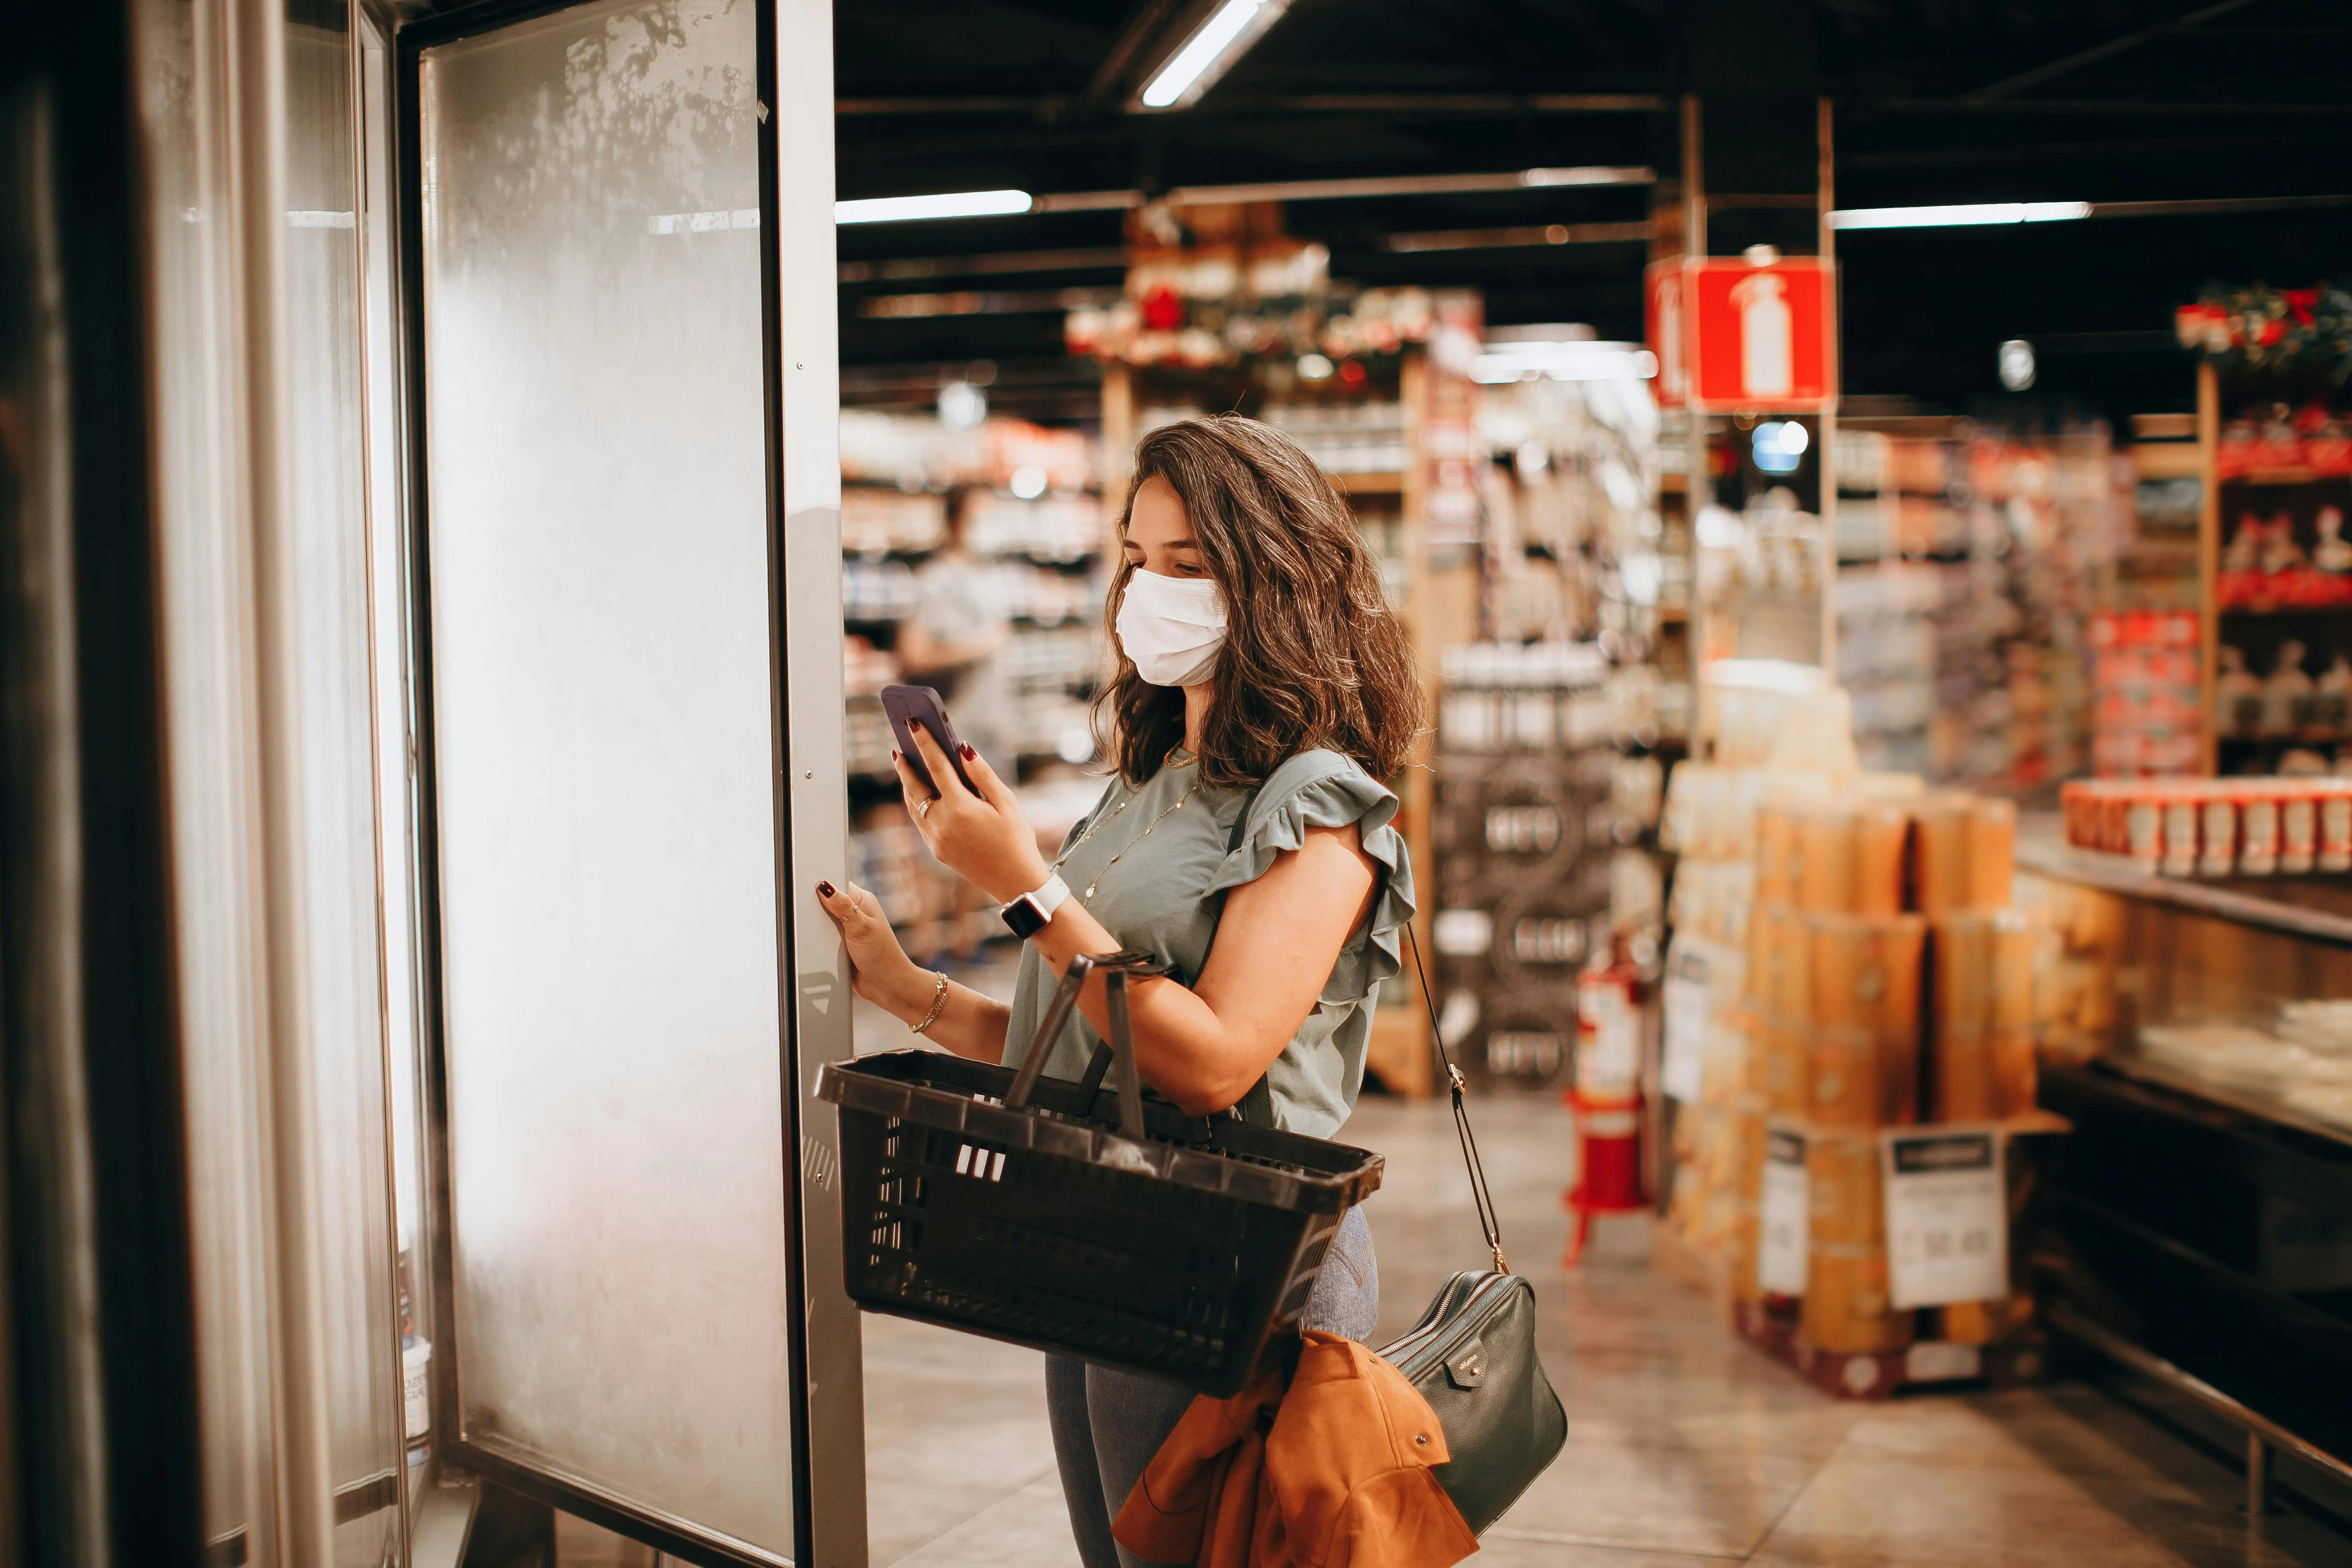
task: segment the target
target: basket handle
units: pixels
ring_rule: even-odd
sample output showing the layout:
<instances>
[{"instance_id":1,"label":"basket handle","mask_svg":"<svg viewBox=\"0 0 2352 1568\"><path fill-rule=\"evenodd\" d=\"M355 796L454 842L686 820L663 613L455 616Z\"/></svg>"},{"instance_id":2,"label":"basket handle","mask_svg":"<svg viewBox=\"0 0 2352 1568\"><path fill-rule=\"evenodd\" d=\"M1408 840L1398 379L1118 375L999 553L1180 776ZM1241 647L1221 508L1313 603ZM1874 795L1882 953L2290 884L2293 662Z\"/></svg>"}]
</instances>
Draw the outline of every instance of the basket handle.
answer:
<instances>
[{"instance_id":1,"label":"basket handle","mask_svg":"<svg viewBox=\"0 0 2352 1568\"><path fill-rule=\"evenodd\" d=\"M1097 970L1104 971L1110 1037L1107 1047L1110 1063L1117 1067L1119 1126L1123 1134L1141 1141L1146 1135L1139 1074L1134 1059L1127 987L1130 975L1146 978L1167 974L1167 966L1150 954L1132 950L1097 955L1079 954L1073 958L1045 1010L1035 1036L1003 1101L1009 1110L1027 1107L1052 1047L1066 1021L1087 978ZM1089 1068L1085 1085L1090 1089L1100 1082L1100 1060Z\"/></svg>"}]
</instances>

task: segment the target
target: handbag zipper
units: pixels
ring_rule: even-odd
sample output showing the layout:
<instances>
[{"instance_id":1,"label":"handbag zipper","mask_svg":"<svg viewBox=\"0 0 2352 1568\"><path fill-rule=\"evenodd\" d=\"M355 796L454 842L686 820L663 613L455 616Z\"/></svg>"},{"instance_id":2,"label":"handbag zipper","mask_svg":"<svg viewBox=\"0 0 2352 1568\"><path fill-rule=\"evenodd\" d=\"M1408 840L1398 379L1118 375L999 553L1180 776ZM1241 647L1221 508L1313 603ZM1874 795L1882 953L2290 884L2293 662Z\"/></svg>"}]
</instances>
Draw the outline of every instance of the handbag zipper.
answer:
<instances>
[{"instance_id":1,"label":"handbag zipper","mask_svg":"<svg viewBox=\"0 0 2352 1568\"><path fill-rule=\"evenodd\" d=\"M1496 1314L1493 1308L1474 1319L1474 1310L1480 1300L1500 1288L1507 1289L1517 1277L1514 1275L1497 1275L1480 1284L1464 1302L1455 1324L1457 1330L1474 1327L1482 1331L1485 1323ZM1391 1362L1411 1382L1430 1369L1421 1358L1439 1338L1439 1325L1433 1325L1422 1335L1426 1342L1414 1344L1400 1358L1391 1358ZM1415 1337L1409 1333L1407 1339Z\"/></svg>"},{"instance_id":2,"label":"handbag zipper","mask_svg":"<svg viewBox=\"0 0 2352 1568\"><path fill-rule=\"evenodd\" d=\"M1396 1352L1401 1353L1388 1357L1394 1365L1402 1366L1419 1347L1419 1342L1438 1330L1446 1320L1442 1292L1440 1299L1432 1302L1423 1317L1382 1352ZM1446 1289L1451 1289L1454 1282L1449 1279ZM1474 1287L1472 1292L1473 1297L1481 1287Z\"/></svg>"}]
</instances>

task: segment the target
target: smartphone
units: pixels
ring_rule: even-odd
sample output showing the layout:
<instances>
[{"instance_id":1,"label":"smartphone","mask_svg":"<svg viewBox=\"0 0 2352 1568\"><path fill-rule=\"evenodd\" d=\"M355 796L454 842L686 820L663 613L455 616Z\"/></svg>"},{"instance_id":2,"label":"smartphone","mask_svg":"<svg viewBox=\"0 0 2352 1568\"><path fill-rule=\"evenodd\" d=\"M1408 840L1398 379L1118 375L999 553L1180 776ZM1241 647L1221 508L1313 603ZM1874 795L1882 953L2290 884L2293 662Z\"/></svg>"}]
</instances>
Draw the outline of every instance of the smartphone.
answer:
<instances>
[{"instance_id":1,"label":"smartphone","mask_svg":"<svg viewBox=\"0 0 2352 1568\"><path fill-rule=\"evenodd\" d=\"M937 795L940 792L916 744L913 732L917 725L927 731L949 761L959 779L975 796L981 794L964 765L961 747L937 691L928 687L894 685L883 688L880 697L884 710L892 728L899 750L916 778Z\"/></svg>"}]
</instances>

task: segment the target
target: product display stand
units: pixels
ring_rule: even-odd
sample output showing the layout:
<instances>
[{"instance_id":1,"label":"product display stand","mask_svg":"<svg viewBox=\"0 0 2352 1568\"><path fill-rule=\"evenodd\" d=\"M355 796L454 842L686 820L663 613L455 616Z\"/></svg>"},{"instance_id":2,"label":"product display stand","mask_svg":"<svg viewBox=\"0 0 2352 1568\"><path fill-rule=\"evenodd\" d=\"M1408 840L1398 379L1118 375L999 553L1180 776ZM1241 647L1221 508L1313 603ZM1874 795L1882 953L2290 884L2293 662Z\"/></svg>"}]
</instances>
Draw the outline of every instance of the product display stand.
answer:
<instances>
[{"instance_id":1,"label":"product display stand","mask_svg":"<svg viewBox=\"0 0 2352 1568\"><path fill-rule=\"evenodd\" d=\"M2066 1309L2053 1321L2085 1321L2102 1354L2163 1362L2262 1419L2352 1477L2352 1053L2337 1048L2352 981L2352 897L2336 879L2179 879L2140 875L2032 835L2020 845L2021 895L2038 904L2052 935L2042 1034L2074 1060L2044 1071L2042 1103L2075 1124L2070 1156L2050 1183L2047 1289Z\"/></svg>"}]
</instances>

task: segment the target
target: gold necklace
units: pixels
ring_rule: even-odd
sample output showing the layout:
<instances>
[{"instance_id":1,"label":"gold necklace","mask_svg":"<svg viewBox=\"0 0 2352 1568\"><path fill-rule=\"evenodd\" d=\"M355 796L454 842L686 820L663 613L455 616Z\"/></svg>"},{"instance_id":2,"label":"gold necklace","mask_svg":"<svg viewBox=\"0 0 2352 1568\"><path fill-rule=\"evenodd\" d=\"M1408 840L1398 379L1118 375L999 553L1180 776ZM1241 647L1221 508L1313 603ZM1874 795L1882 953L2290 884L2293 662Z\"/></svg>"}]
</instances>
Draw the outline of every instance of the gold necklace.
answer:
<instances>
[{"instance_id":1,"label":"gold necklace","mask_svg":"<svg viewBox=\"0 0 2352 1568\"><path fill-rule=\"evenodd\" d=\"M1171 805L1164 810L1132 840L1101 867L1080 895L1081 902L1090 902L1104 875L1129 851L1136 847L1163 821L1184 805L1199 786L1197 776ZM1118 804L1109 815L1092 826L1055 863L1053 869L1057 875L1069 858L1093 837L1097 829L1117 817L1141 794L1139 789ZM1185 763L1169 763L1181 767L1198 758L1192 758Z\"/></svg>"}]
</instances>

